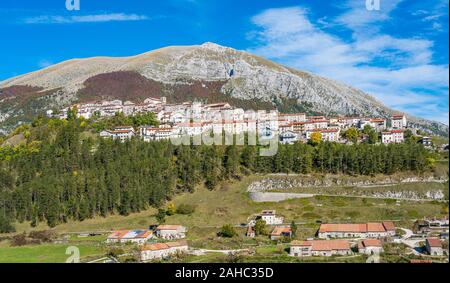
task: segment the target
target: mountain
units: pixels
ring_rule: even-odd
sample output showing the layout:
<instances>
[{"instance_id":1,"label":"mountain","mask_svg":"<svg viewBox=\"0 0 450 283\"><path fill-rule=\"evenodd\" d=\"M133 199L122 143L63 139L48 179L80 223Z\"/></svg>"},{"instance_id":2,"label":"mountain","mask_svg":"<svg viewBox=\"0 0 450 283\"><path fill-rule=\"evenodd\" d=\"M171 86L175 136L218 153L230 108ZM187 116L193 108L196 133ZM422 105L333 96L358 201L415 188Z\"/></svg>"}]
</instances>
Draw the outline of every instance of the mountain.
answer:
<instances>
[{"instance_id":1,"label":"mountain","mask_svg":"<svg viewBox=\"0 0 450 283\"><path fill-rule=\"evenodd\" d=\"M0 83L0 128L6 132L21 122L25 122L48 109L57 109L75 102L115 98L138 102L150 96L155 97L166 96L169 102L177 102L196 99L200 99L210 102L227 101L244 108L272 109L276 107L282 112L299 111L329 115L362 115L386 117L398 112L385 106L373 97L359 90L335 81L307 72L296 70L248 53L221 46L213 43L207 43L197 46L176 46L163 48L135 56L122 58L102 57L69 60L38 71L12 78ZM440 135L448 136L448 126L408 115L409 120L418 127Z\"/></svg>"}]
</instances>

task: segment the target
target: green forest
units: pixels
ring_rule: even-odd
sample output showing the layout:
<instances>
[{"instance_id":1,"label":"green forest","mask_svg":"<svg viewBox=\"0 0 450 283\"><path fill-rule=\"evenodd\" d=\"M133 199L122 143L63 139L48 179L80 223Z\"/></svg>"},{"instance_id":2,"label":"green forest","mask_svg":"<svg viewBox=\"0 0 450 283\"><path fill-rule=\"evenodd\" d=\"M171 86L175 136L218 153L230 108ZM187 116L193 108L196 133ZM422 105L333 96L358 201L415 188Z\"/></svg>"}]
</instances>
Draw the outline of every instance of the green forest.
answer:
<instances>
[{"instance_id":1,"label":"green forest","mask_svg":"<svg viewBox=\"0 0 450 283\"><path fill-rule=\"evenodd\" d=\"M83 220L98 216L114 214L126 215L144 210L150 206L159 207L176 194L192 192L197 185L203 184L212 191L220 182L255 173L325 173L358 175L391 174L402 171L424 172L433 168L434 161L432 153L415 143L391 144L387 146L366 144L345 145L334 143L280 145L277 155L270 157L261 157L257 146L174 146L168 141L146 143L137 138L123 142L97 138L97 130L128 121L109 121L100 123L71 117L67 120L37 118L31 125L23 125L10 135L21 135L25 140L16 146L6 145L0 147L0 232L14 231L13 221L30 221L33 226L45 221L51 228L69 220ZM127 122L138 127L139 118ZM143 123L151 123L152 119L144 118Z\"/></svg>"}]
</instances>

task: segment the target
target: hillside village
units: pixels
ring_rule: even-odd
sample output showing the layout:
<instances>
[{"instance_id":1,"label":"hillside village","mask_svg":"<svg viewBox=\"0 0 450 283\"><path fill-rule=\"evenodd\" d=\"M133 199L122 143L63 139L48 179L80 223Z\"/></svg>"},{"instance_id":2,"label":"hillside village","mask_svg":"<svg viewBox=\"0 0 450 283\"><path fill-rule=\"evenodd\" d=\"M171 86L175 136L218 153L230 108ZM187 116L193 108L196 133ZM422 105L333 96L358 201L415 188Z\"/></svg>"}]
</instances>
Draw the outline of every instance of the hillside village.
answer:
<instances>
[{"instance_id":1,"label":"hillside village","mask_svg":"<svg viewBox=\"0 0 450 283\"><path fill-rule=\"evenodd\" d=\"M350 143L354 142L345 132L352 128L365 133L358 139L363 140L370 139L370 134L373 130L376 136L374 143L380 142L384 144L404 142L406 129L416 134L414 127L410 129L405 115L393 115L390 120L372 117L340 117L308 116L304 113L296 113L282 114L277 111L245 111L240 108L234 108L228 103L203 104L202 102L186 102L179 104L168 104L165 97L158 98L148 98L139 104L129 101L123 102L119 100L82 103L65 108L59 113L47 112L48 116L65 119L71 109L76 109L78 117L89 119L93 117L111 117L119 113L129 116L145 113L154 113L159 122L159 126L142 126L137 129L129 126L122 126L100 132L100 137L118 139L122 141L139 135L144 141L159 140L200 135L206 133L220 134L224 132L234 135L238 135L246 133L257 133L260 138L271 138L277 135L281 143L290 144L297 141L306 142L313 138L325 141L344 143ZM423 137L420 141L425 147L431 147L432 143L430 137Z\"/></svg>"}]
</instances>

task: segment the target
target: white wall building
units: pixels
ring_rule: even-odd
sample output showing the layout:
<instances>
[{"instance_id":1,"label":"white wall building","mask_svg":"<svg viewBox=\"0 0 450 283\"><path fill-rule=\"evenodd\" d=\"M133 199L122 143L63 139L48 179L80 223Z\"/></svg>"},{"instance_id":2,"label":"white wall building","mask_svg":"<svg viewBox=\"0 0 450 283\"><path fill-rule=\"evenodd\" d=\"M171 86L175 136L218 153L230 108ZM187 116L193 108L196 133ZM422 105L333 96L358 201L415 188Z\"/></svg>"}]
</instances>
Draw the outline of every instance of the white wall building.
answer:
<instances>
[{"instance_id":1,"label":"white wall building","mask_svg":"<svg viewBox=\"0 0 450 283\"><path fill-rule=\"evenodd\" d=\"M305 257L316 256L329 257L335 255L352 255L351 247L349 242L344 240L312 240L310 241L292 241L290 245L290 251L289 255L296 257Z\"/></svg>"},{"instance_id":2,"label":"white wall building","mask_svg":"<svg viewBox=\"0 0 450 283\"><path fill-rule=\"evenodd\" d=\"M391 118L391 127L394 129L403 129L407 127L407 120L405 115L393 115Z\"/></svg>"},{"instance_id":3,"label":"white wall building","mask_svg":"<svg viewBox=\"0 0 450 283\"><path fill-rule=\"evenodd\" d=\"M185 238L186 236L186 231L187 231L186 227L179 225L159 225L156 229L156 236L167 240L174 239L178 239Z\"/></svg>"},{"instance_id":4,"label":"white wall building","mask_svg":"<svg viewBox=\"0 0 450 283\"><path fill-rule=\"evenodd\" d=\"M383 144L396 143L400 143L404 142L404 132L401 130L392 130L390 131L382 132L382 142Z\"/></svg>"},{"instance_id":5,"label":"white wall building","mask_svg":"<svg viewBox=\"0 0 450 283\"><path fill-rule=\"evenodd\" d=\"M169 257L176 254L182 253L186 253L189 249L186 241L179 241L175 242L161 243L150 244L143 246L140 250L140 258L142 262L145 262L153 260L158 260Z\"/></svg>"}]
</instances>

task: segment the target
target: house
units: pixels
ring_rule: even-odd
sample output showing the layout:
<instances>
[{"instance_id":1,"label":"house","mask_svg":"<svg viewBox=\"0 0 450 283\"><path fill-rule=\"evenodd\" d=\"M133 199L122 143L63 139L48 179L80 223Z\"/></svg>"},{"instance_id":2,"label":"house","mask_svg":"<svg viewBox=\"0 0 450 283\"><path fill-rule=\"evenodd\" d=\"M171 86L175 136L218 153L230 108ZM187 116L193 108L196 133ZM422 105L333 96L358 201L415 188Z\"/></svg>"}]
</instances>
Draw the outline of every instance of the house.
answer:
<instances>
[{"instance_id":1,"label":"house","mask_svg":"<svg viewBox=\"0 0 450 283\"><path fill-rule=\"evenodd\" d=\"M301 122L306 121L306 114L304 113L291 113L287 114L279 114L279 117L286 120L288 123L297 122Z\"/></svg>"},{"instance_id":2,"label":"house","mask_svg":"<svg viewBox=\"0 0 450 283\"><path fill-rule=\"evenodd\" d=\"M290 131L285 131L280 134L279 137L281 143L284 144L292 144L296 142L297 140L297 134L292 131L288 130Z\"/></svg>"},{"instance_id":3,"label":"house","mask_svg":"<svg viewBox=\"0 0 450 283\"><path fill-rule=\"evenodd\" d=\"M366 239L358 242L358 252L361 253L369 255L379 254L383 252L384 250L381 241L378 239Z\"/></svg>"},{"instance_id":4,"label":"house","mask_svg":"<svg viewBox=\"0 0 450 283\"><path fill-rule=\"evenodd\" d=\"M427 148L431 148L433 145L432 139L429 137L426 136L422 137L419 141L419 143L423 145L423 146Z\"/></svg>"},{"instance_id":5,"label":"house","mask_svg":"<svg viewBox=\"0 0 450 283\"><path fill-rule=\"evenodd\" d=\"M435 218L431 219L420 219L415 221L413 228L414 233L419 234L427 234L430 232L448 232L449 230L449 219L447 218L440 219Z\"/></svg>"},{"instance_id":6,"label":"house","mask_svg":"<svg viewBox=\"0 0 450 283\"><path fill-rule=\"evenodd\" d=\"M340 133L340 129L338 128L328 128L326 129L315 129L306 131L306 136L307 140L310 140L313 133L317 132L320 133L323 141L337 142L339 139Z\"/></svg>"},{"instance_id":7,"label":"house","mask_svg":"<svg viewBox=\"0 0 450 283\"><path fill-rule=\"evenodd\" d=\"M387 222L376 223L354 224L322 224L319 229L318 233L318 237L322 239L333 238L382 238L396 235L395 226L393 222Z\"/></svg>"},{"instance_id":8,"label":"house","mask_svg":"<svg viewBox=\"0 0 450 283\"><path fill-rule=\"evenodd\" d=\"M247 228L246 235L247 237L254 238L256 236L254 227L249 225Z\"/></svg>"},{"instance_id":9,"label":"house","mask_svg":"<svg viewBox=\"0 0 450 283\"><path fill-rule=\"evenodd\" d=\"M391 118L391 127L394 129L403 129L407 127L407 120L405 115L393 115Z\"/></svg>"},{"instance_id":10,"label":"house","mask_svg":"<svg viewBox=\"0 0 450 283\"><path fill-rule=\"evenodd\" d=\"M263 210L257 219L261 219L266 222L267 225L278 225L283 223L284 218L276 215L276 211L274 210Z\"/></svg>"},{"instance_id":11,"label":"house","mask_svg":"<svg viewBox=\"0 0 450 283\"><path fill-rule=\"evenodd\" d=\"M277 226L279 227L275 227L273 231L271 232L270 237L271 240L279 240L285 237L292 237L292 232L291 227L287 226Z\"/></svg>"},{"instance_id":12,"label":"house","mask_svg":"<svg viewBox=\"0 0 450 283\"><path fill-rule=\"evenodd\" d=\"M120 126L122 127L117 127L113 130L109 130L103 131L100 133L100 137L105 138L111 138L115 140L117 139L123 142L128 139L131 139L135 134L134 128L133 127L125 126Z\"/></svg>"},{"instance_id":13,"label":"house","mask_svg":"<svg viewBox=\"0 0 450 283\"><path fill-rule=\"evenodd\" d=\"M344 240L309 240L307 241L295 241L291 242L290 247L290 251L289 255L297 257L320 256L328 257L335 255L352 255L351 247L349 242Z\"/></svg>"},{"instance_id":14,"label":"house","mask_svg":"<svg viewBox=\"0 0 450 283\"><path fill-rule=\"evenodd\" d=\"M401 130L392 130L390 131L382 132L382 142L383 144L396 143L400 143L404 142L404 132Z\"/></svg>"},{"instance_id":15,"label":"house","mask_svg":"<svg viewBox=\"0 0 450 283\"><path fill-rule=\"evenodd\" d=\"M108 243L129 243L144 244L150 239L154 237L153 232L154 231L144 230L118 230L109 235L106 241Z\"/></svg>"},{"instance_id":16,"label":"house","mask_svg":"<svg viewBox=\"0 0 450 283\"><path fill-rule=\"evenodd\" d=\"M144 262L152 260L156 260L166 258L179 253L184 253L188 251L188 245L186 241L178 241L176 242L148 244L141 247L140 252L140 258L142 262Z\"/></svg>"},{"instance_id":17,"label":"house","mask_svg":"<svg viewBox=\"0 0 450 283\"><path fill-rule=\"evenodd\" d=\"M425 242L426 249L429 255L437 256L441 256L444 255L444 252L442 244L440 240L436 238L427 238Z\"/></svg>"},{"instance_id":18,"label":"house","mask_svg":"<svg viewBox=\"0 0 450 283\"><path fill-rule=\"evenodd\" d=\"M172 239L178 239L185 238L186 236L186 227L179 225L159 225L156 229L156 233L157 237L158 237L169 240Z\"/></svg>"},{"instance_id":19,"label":"house","mask_svg":"<svg viewBox=\"0 0 450 283\"><path fill-rule=\"evenodd\" d=\"M364 129L366 125L367 125L376 130L377 131L381 131L385 129L386 129L386 120L382 118L364 118L359 121L359 127L362 131Z\"/></svg>"}]
</instances>

